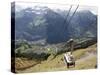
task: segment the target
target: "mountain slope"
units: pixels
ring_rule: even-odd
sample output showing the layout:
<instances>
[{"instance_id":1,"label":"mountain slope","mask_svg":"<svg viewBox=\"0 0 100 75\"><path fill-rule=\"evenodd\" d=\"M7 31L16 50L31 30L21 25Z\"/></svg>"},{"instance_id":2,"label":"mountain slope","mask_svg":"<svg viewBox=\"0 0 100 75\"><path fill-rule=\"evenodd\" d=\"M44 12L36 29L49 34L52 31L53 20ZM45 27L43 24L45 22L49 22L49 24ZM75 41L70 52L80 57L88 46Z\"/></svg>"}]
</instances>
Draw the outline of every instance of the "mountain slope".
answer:
<instances>
[{"instance_id":1,"label":"mountain slope","mask_svg":"<svg viewBox=\"0 0 100 75\"><path fill-rule=\"evenodd\" d=\"M37 5L37 7L33 9L34 8L27 8L17 12L16 10L16 12L15 19L16 17L15 22L15 30L16 40L24 40L31 41L43 39L46 39L46 42L49 43L55 43L64 42L70 39L70 38L89 37L97 37L97 16L93 14L89 11L88 10L80 11L76 12L76 13L73 18L69 24L67 24L69 19L71 16L72 12L71 12L67 21L66 20L64 14L65 16L68 12L69 11L64 11L60 12L60 13L56 11L56 12L53 10L47 7L38 7ZM12 13L12 17L13 19L13 15ZM61 15L62 14L64 15Z\"/></svg>"}]
</instances>

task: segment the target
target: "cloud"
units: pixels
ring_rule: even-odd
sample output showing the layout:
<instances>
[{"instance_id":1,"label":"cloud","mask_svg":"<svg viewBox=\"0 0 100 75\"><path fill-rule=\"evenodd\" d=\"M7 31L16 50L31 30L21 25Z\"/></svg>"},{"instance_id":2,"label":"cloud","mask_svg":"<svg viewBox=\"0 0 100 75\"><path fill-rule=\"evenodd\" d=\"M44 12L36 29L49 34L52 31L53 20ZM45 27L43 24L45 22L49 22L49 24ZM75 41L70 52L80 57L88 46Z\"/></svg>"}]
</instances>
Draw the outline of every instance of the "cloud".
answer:
<instances>
[{"instance_id":1,"label":"cloud","mask_svg":"<svg viewBox=\"0 0 100 75\"><path fill-rule=\"evenodd\" d=\"M46 6L52 9L69 10L69 9L71 5L68 4L32 3L31 2L16 2L16 7L19 7L15 9L18 11L18 10L21 10L26 8L31 7L31 8L35 8L35 6ZM81 10L90 10L92 13L97 14L98 10L97 7L94 6L83 6L83 5L82 6L80 5L77 11L81 11ZM72 9L71 9L72 11L76 9L77 5L73 5ZM20 7L20 8L19 8Z\"/></svg>"}]
</instances>

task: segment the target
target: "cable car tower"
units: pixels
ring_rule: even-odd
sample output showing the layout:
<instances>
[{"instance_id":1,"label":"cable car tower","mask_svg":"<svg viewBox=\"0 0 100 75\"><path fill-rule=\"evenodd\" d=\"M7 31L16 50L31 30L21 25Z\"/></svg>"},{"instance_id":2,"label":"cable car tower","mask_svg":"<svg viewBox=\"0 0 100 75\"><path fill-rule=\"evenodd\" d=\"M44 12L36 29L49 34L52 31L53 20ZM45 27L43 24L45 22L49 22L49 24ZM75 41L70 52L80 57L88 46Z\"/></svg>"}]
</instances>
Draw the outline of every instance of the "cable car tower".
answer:
<instances>
[{"instance_id":1,"label":"cable car tower","mask_svg":"<svg viewBox=\"0 0 100 75\"><path fill-rule=\"evenodd\" d=\"M73 6L74 5L71 5L68 12L65 20L63 24L63 25L66 26L66 25L64 25L66 23L68 27L68 25L69 25L74 16L76 12L79 7L79 5L77 5L77 6L71 17L70 17L68 22L68 17L70 13ZM74 49L74 40L75 39L71 38L66 42L69 44L70 48L71 55ZM65 29L66 27L63 28Z\"/></svg>"}]
</instances>

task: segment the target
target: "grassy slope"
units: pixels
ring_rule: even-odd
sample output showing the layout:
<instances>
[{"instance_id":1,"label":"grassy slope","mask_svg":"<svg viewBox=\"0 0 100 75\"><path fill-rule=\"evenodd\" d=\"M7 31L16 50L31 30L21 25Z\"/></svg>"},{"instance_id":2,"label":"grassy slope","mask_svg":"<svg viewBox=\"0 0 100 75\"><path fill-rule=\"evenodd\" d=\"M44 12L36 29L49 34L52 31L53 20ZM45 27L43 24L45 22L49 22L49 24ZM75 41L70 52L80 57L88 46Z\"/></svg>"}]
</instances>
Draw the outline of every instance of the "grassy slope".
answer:
<instances>
[{"instance_id":1,"label":"grassy slope","mask_svg":"<svg viewBox=\"0 0 100 75\"><path fill-rule=\"evenodd\" d=\"M39 63L39 62L32 60L26 59L28 58L16 58L15 61L15 68L18 70L23 70L33 66Z\"/></svg>"},{"instance_id":2,"label":"grassy slope","mask_svg":"<svg viewBox=\"0 0 100 75\"><path fill-rule=\"evenodd\" d=\"M83 49L79 49L73 52L74 57L75 55L76 62L76 66L74 67L72 67L68 69L65 65L64 61L63 60L63 55L65 54L62 54L58 55L55 59L51 60L52 56L49 57L48 60L41 62L41 63L34 66L26 69L24 70L17 70L17 72L34 72L49 71L57 71L72 70L84 69L88 69L93 68L91 69L95 68L95 67L97 63L97 55L96 57L97 53L97 48L96 44L91 46L90 46L87 48Z\"/></svg>"}]
</instances>

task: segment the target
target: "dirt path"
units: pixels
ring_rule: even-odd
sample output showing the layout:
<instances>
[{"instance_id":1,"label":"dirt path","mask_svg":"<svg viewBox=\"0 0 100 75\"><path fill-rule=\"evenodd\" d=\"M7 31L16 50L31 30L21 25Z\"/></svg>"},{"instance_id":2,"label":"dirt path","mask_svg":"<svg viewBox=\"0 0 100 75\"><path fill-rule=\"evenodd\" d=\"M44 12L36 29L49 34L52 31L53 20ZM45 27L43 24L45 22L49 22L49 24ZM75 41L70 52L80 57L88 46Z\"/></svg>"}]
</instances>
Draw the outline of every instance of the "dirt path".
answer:
<instances>
[{"instance_id":1,"label":"dirt path","mask_svg":"<svg viewBox=\"0 0 100 75\"><path fill-rule=\"evenodd\" d=\"M92 52L91 53L87 52L88 53L84 53L86 54L75 62L79 63L77 62L82 62L87 60L96 56L96 54Z\"/></svg>"}]
</instances>

